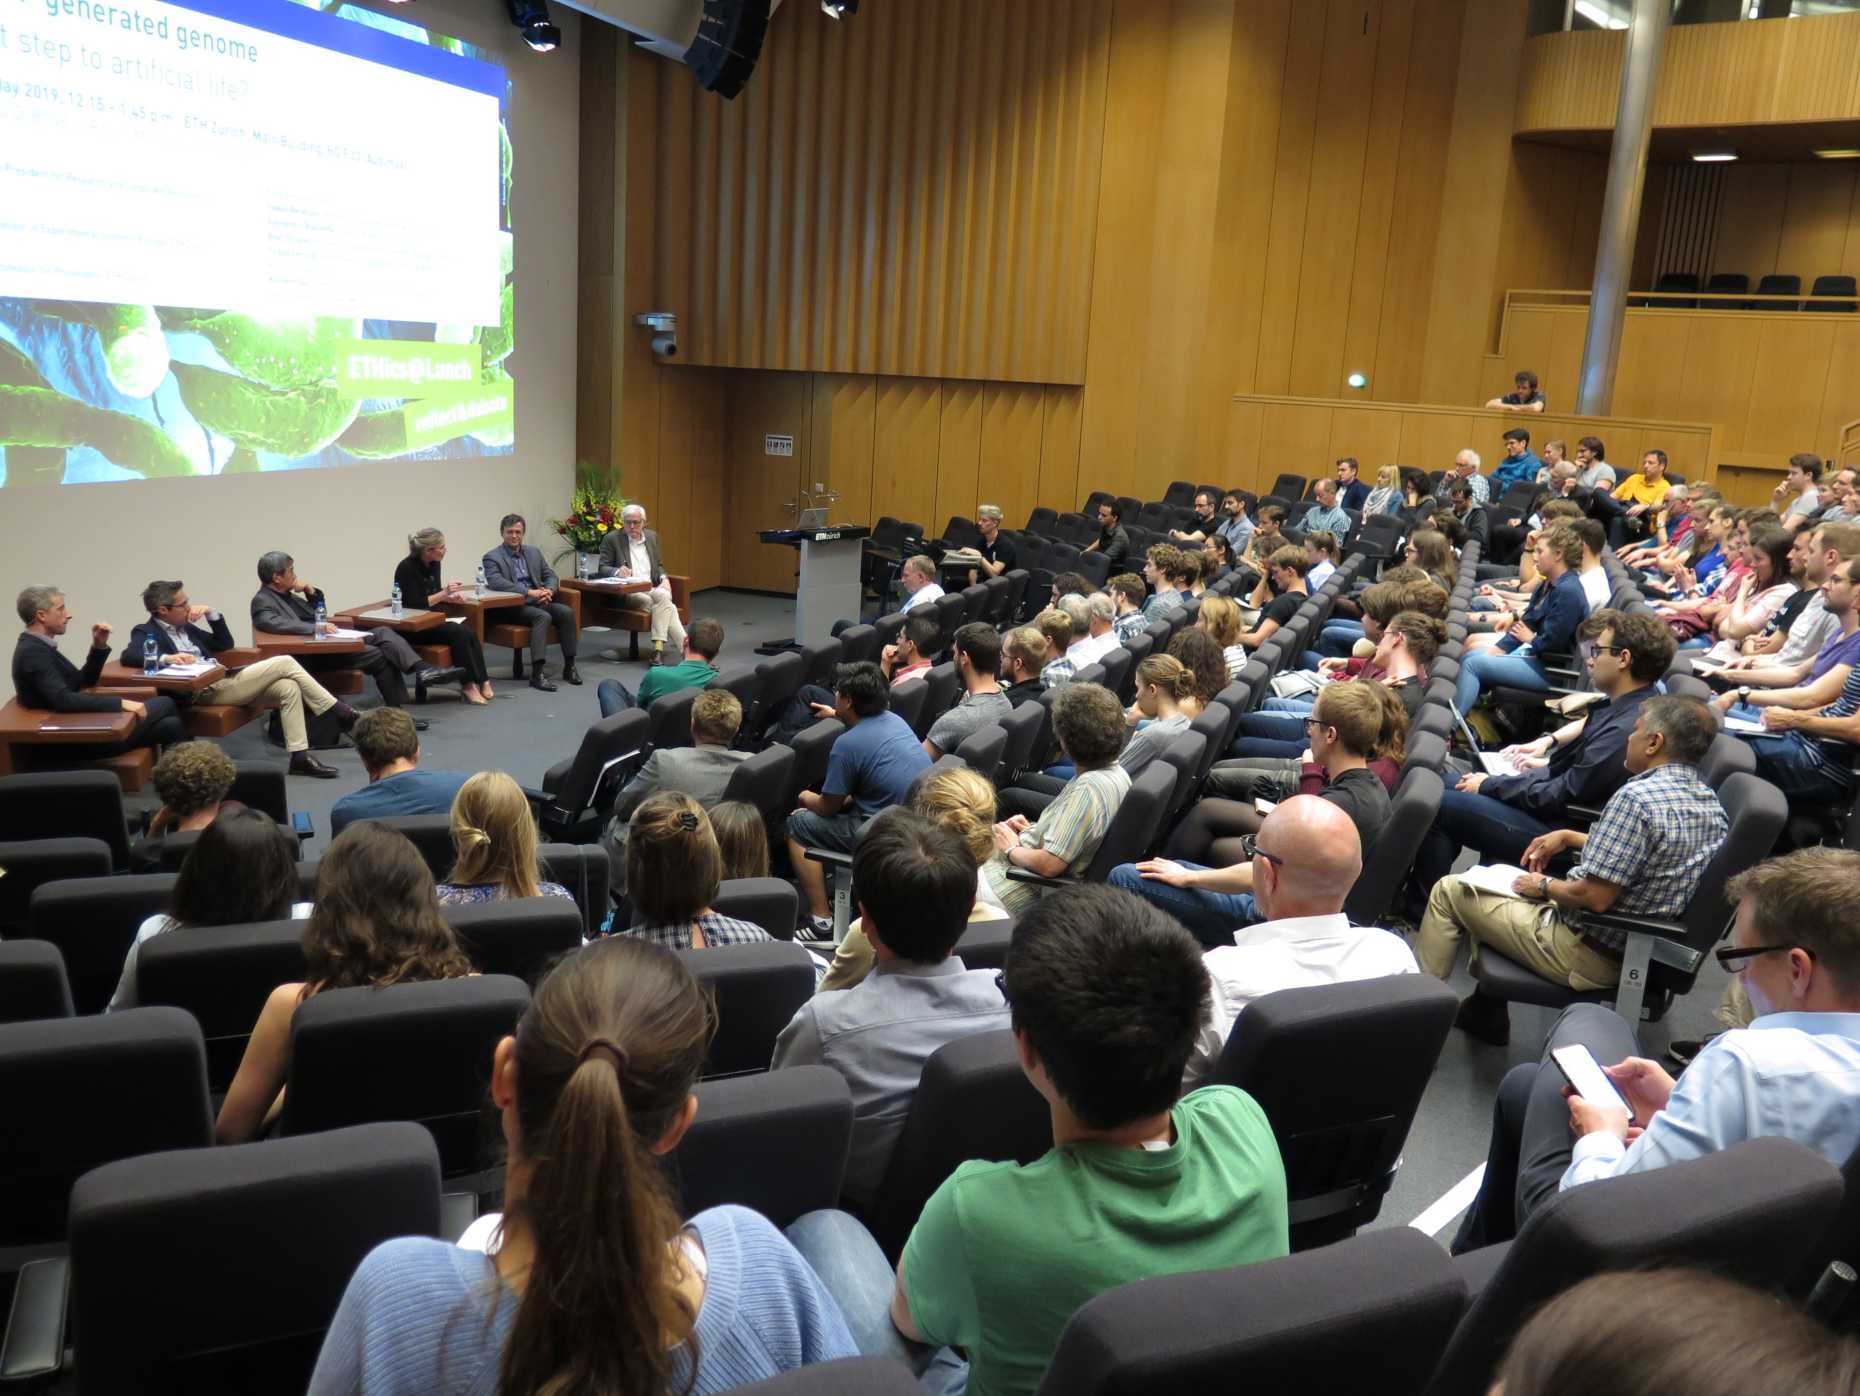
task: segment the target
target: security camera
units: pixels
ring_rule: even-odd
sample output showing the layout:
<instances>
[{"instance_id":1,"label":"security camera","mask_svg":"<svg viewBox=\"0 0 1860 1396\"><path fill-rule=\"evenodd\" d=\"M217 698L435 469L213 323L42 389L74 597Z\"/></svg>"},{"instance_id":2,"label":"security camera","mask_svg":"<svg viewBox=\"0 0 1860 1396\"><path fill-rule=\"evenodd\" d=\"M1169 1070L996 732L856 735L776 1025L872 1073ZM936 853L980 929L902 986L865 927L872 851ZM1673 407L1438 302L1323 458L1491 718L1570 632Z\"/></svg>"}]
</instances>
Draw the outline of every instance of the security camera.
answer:
<instances>
[{"instance_id":1,"label":"security camera","mask_svg":"<svg viewBox=\"0 0 1860 1396\"><path fill-rule=\"evenodd\" d=\"M649 346L656 357L668 359L677 356L676 314L669 312L647 312L634 316L635 323L654 331Z\"/></svg>"}]
</instances>

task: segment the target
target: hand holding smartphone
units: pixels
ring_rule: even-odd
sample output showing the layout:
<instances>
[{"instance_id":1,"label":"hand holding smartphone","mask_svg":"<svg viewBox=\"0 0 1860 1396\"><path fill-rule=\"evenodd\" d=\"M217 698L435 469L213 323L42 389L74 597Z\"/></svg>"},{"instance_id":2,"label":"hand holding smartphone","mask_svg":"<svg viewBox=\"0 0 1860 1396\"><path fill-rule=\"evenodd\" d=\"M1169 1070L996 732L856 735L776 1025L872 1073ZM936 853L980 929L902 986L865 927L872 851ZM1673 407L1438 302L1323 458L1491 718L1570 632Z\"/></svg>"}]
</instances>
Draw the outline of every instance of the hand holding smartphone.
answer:
<instances>
[{"instance_id":1,"label":"hand holding smartphone","mask_svg":"<svg viewBox=\"0 0 1860 1396\"><path fill-rule=\"evenodd\" d=\"M1636 1119L1633 1108L1609 1079L1590 1050L1580 1043L1554 1049L1551 1054L1552 1060L1575 1093L1594 1105L1619 1108L1626 1114L1630 1124L1645 1123Z\"/></svg>"}]
</instances>

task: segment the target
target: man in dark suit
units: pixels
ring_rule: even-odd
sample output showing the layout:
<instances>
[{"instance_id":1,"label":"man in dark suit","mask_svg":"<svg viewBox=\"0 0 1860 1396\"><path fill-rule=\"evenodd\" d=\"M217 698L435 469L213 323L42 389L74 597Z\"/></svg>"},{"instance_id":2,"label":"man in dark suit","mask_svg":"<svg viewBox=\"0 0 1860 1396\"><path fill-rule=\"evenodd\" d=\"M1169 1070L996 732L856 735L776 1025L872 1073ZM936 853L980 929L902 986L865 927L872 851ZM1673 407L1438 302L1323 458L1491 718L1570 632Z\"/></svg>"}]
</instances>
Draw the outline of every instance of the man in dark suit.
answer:
<instances>
[{"instance_id":1,"label":"man in dark suit","mask_svg":"<svg viewBox=\"0 0 1860 1396\"><path fill-rule=\"evenodd\" d=\"M77 748L76 753L83 761L121 754L136 747L169 745L187 740L187 733L172 699L160 696L142 700L82 692L95 684L109 655L110 624L100 622L93 625L90 650L82 671L58 652L57 641L66 631L71 620L62 592L50 586L30 586L18 593L17 611L26 628L17 642L10 675L19 701L25 707L63 713L131 713L140 720L131 735L121 742Z\"/></svg>"},{"instance_id":2,"label":"man in dark suit","mask_svg":"<svg viewBox=\"0 0 1860 1396\"><path fill-rule=\"evenodd\" d=\"M503 544L484 555L482 561L488 583L496 591L525 594L529 603L512 609L518 618L531 626L531 687L552 693L557 686L546 678L546 659L551 621L555 625L562 653L564 680L575 686L583 683L576 666L578 635L573 609L556 599L560 582L539 549L525 543L526 521L515 513L505 515L500 524Z\"/></svg>"},{"instance_id":3,"label":"man in dark suit","mask_svg":"<svg viewBox=\"0 0 1860 1396\"><path fill-rule=\"evenodd\" d=\"M359 716L320 685L294 656L276 656L241 667L181 702L195 701L244 707L259 702L276 708L292 773L326 779L335 778L337 771L311 755L304 713L334 712L346 732ZM152 639L163 666L190 663L233 649L234 639L221 612L209 606L191 603L182 581L151 581L141 597L150 619L133 627L120 661L131 668L143 664L145 644Z\"/></svg>"},{"instance_id":4,"label":"man in dark suit","mask_svg":"<svg viewBox=\"0 0 1860 1396\"><path fill-rule=\"evenodd\" d=\"M660 539L656 532L646 527L647 515L644 507L634 502L622 508L622 531L610 534L602 541L597 576L648 580L653 590L616 598L620 607L650 611L654 665L663 661L669 642L671 653L677 655L684 648L685 632L663 571Z\"/></svg>"},{"instance_id":5,"label":"man in dark suit","mask_svg":"<svg viewBox=\"0 0 1860 1396\"><path fill-rule=\"evenodd\" d=\"M337 629L326 620L319 630L316 618L317 607L326 604L323 592L297 577L291 555L275 550L258 559L257 572L261 587L251 600L250 613L254 632L310 637ZM405 707L407 699L406 674L420 673L422 682L437 683L447 680L447 671L422 671L418 654L399 632L382 627L370 631L360 656L336 656L340 664L350 663L373 677L387 706ZM415 720L416 729L425 730L428 725L424 720Z\"/></svg>"}]
</instances>

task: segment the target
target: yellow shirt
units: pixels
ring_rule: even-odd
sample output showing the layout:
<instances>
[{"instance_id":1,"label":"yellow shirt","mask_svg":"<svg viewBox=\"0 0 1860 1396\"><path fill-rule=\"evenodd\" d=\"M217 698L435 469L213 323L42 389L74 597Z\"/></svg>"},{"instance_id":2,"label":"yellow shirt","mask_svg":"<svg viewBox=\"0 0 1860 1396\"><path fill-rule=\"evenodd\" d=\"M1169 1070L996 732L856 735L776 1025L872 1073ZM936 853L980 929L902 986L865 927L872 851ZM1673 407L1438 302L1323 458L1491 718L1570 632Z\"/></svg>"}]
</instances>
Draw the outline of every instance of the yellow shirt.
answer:
<instances>
[{"instance_id":1,"label":"yellow shirt","mask_svg":"<svg viewBox=\"0 0 1860 1396\"><path fill-rule=\"evenodd\" d=\"M1662 502L1671 485L1664 473L1658 481L1650 482L1643 473L1636 471L1620 483L1614 491L1614 496L1623 503L1656 505Z\"/></svg>"}]
</instances>

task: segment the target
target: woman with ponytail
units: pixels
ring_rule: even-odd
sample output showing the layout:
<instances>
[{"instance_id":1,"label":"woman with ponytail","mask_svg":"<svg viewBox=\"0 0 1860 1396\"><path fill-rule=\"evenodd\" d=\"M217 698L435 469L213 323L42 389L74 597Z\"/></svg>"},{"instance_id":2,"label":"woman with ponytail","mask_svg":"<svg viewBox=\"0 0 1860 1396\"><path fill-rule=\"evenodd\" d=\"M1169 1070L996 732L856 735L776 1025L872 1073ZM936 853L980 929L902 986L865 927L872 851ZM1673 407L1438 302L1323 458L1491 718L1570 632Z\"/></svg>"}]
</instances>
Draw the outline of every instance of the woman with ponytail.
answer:
<instances>
[{"instance_id":1,"label":"woman with ponytail","mask_svg":"<svg viewBox=\"0 0 1860 1396\"><path fill-rule=\"evenodd\" d=\"M573 897L563 885L539 879L538 838L534 817L521 787L502 771L482 771L466 780L453 801L449 823L456 858L451 874L437 889L440 905L455 905L541 896Z\"/></svg>"},{"instance_id":2,"label":"woman with ponytail","mask_svg":"<svg viewBox=\"0 0 1860 1396\"><path fill-rule=\"evenodd\" d=\"M464 582L440 583L440 564L446 554L446 538L438 528L427 527L407 536L408 554L395 569L394 582L400 588L403 605L410 610L435 609L440 602L459 596L467 586ZM462 693L468 704L485 705L494 695L482 646L473 631L456 621L448 621L421 633L424 643L445 644L463 678Z\"/></svg>"},{"instance_id":3,"label":"woman with ponytail","mask_svg":"<svg viewBox=\"0 0 1860 1396\"><path fill-rule=\"evenodd\" d=\"M674 953L634 938L612 937L574 951L545 978L514 1034L495 1048L491 1094L509 1148L504 1215L482 1221L490 1254L416 1236L388 1241L370 1254L353 1275L322 1349L310 1386L312 1394L481 1393L487 1396L705 1396L815 1362L857 1354L840 1309L793 1246L760 1214L735 1205L708 1209L683 1223L659 1159L677 1146L698 1110L693 1092L714 1026L711 1004Z\"/></svg>"}]
</instances>

